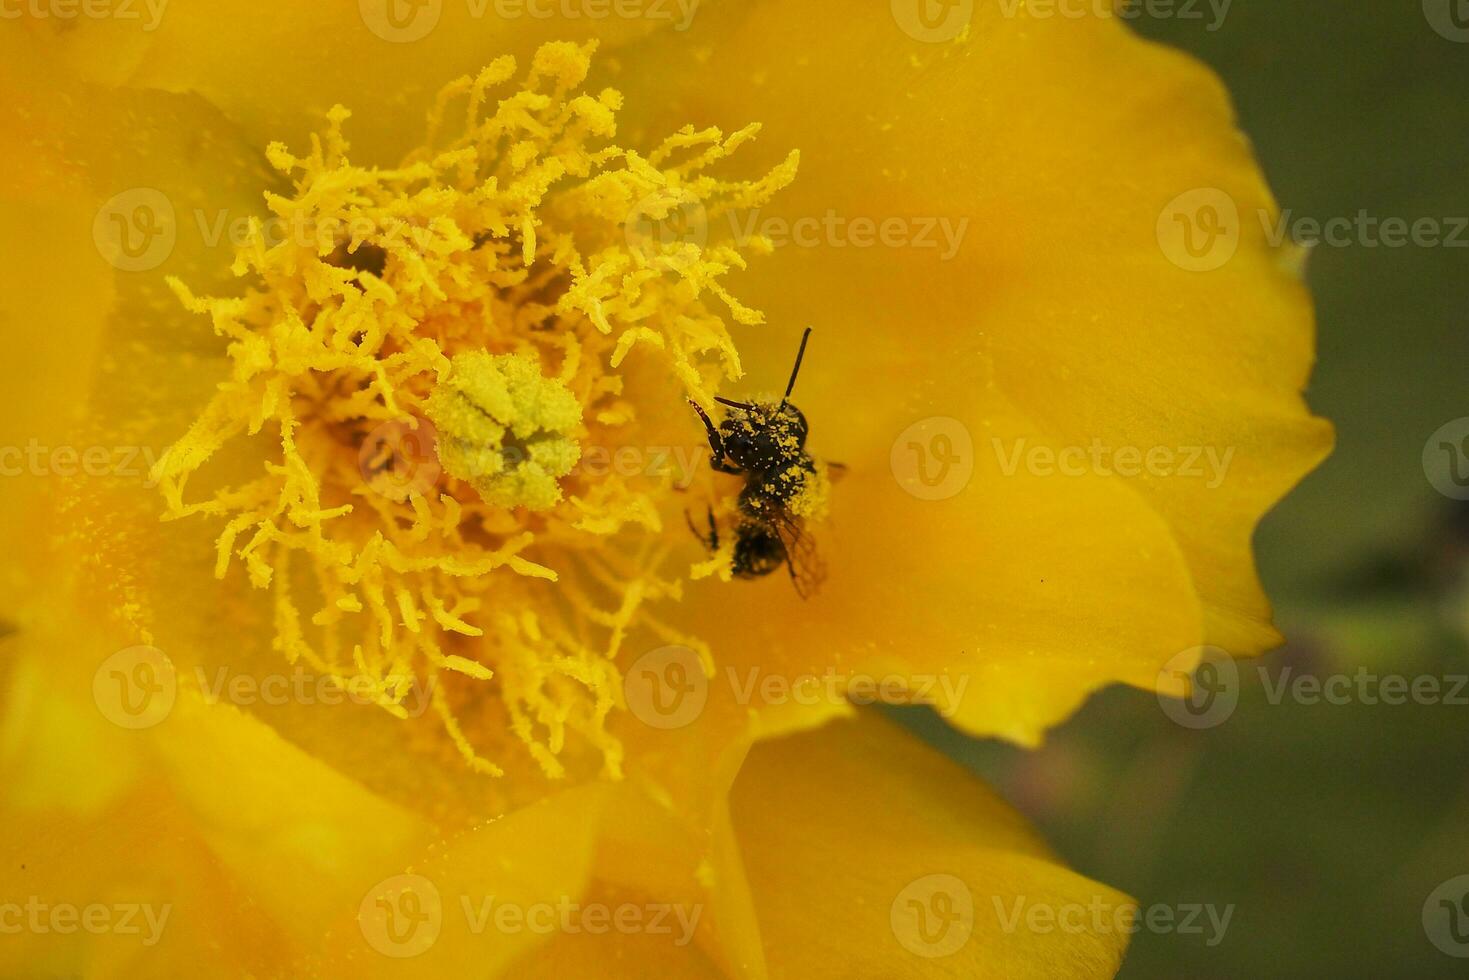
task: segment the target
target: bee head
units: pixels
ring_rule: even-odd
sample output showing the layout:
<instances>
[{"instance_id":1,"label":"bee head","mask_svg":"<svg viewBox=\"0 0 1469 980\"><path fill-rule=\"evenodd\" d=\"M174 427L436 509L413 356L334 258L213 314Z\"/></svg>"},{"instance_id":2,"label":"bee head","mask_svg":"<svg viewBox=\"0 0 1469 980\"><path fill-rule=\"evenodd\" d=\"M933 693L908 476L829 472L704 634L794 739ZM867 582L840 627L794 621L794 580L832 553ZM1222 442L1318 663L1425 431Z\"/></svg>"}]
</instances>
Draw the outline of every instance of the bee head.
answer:
<instances>
[{"instance_id":1,"label":"bee head","mask_svg":"<svg viewBox=\"0 0 1469 980\"><path fill-rule=\"evenodd\" d=\"M787 401L775 402L755 402L746 407L732 407L720 427L720 435L725 451L732 461L743 469L757 472L770 470L789 461L803 453L808 431L806 419L799 409Z\"/></svg>"}]
</instances>

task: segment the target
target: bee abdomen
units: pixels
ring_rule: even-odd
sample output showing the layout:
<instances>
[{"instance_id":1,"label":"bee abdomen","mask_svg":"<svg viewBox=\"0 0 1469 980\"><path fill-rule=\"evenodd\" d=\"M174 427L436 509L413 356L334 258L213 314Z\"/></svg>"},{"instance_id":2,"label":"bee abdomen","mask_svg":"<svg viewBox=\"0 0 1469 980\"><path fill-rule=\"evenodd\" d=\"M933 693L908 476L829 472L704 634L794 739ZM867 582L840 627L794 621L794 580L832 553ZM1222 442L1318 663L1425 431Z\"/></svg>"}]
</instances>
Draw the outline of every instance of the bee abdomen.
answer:
<instances>
[{"instance_id":1,"label":"bee abdomen","mask_svg":"<svg viewBox=\"0 0 1469 980\"><path fill-rule=\"evenodd\" d=\"M739 524L736 533L736 540L731 561L731 571L736 577L751 578L761 577L769 574L781 566L787 557L785 547L779 537L768 527L752 520Z\"/></svg>"}]
</instances>

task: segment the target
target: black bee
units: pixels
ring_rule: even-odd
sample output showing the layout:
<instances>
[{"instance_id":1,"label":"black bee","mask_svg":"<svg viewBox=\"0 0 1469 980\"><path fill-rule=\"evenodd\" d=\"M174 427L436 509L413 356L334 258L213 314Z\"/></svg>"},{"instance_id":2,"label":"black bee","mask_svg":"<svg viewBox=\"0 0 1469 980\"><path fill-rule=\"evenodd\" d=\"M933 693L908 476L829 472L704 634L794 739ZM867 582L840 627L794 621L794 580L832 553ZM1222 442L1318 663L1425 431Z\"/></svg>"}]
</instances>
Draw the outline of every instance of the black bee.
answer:
<instances>
[{"instance_id":1,"label":"black bee","mask_svg":"<svg viewBox=\"0 0 1469 980\"><path fill-rule=\"evenodd\" d=\"M747 482L739 497L731 571L739 578L764 577L785 563L799 596L806 599L817 590L826 573L809 536L804 531L805 512L815 494L820 493L818 465L805 448L809 427L803 413L788 400L795 385L811 330L806 328L784 396L778 403L766 401L738 402L716 397L730 411L717 427L700 405L690 402L704 424L712 453L711 466L717 472L743 476ZM719 530L711 508L707 535L689 526L711 551L719 549Z\"/></svg>"}]
</instances>

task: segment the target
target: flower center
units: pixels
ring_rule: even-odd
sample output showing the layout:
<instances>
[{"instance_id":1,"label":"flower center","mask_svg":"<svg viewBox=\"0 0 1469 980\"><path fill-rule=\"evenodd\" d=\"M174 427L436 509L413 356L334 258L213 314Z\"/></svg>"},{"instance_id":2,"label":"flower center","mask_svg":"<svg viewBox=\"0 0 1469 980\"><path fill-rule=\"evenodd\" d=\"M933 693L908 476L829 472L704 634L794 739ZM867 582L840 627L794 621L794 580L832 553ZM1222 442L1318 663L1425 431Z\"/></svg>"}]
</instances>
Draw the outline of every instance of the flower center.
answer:
<instances>
[{"instance_id":1,"label":"flower center","mask_svg":"<svg viewBox=\"0 0 1469 980\"><path fill-rule=\"evenodd\" d=\"M522 86L492 104L490 94L517 72L511 57L443 88L430 115L428 139L393 170L353 165L343 127L351 114L337 106L304 158L272 143L267 158L291 182L292 194L266 194L272 225L255 221L233 269L251 284L242 298L200 298L175 279L174 292L227 339L232 369L199 418L157 465L169 520L198 514L222 522L215 574L224 579L238 563L252 587L272 590L276 649L285 657L350 686L401 718L414 685L422 685L447 737L473 768L494 775L517 741L555 778L569 737L596 748L609 775L620 772L621 750L605 723L621 702L620 647L635 627L708 650L657 620L656 603L678 597L682 582L659 571L670 545L662 512L673 502L671 474L578 466L588 447L637 447L650 421L684 410L687 396L708 407L720 384L742 372L724 317L749 326L764 319L735 300L718 280L745 261L738 246L707 240L708 219L731 209L760 206L795 176L796 154L758 181L717 180L706 171L758 132L682 129L645 156L612 144L619 92L580 93L594 48L556 42L540 49ZM276 437L257 479L186 502L186 480L227 443L262 431Z\"/></svg>"}]
</instances>

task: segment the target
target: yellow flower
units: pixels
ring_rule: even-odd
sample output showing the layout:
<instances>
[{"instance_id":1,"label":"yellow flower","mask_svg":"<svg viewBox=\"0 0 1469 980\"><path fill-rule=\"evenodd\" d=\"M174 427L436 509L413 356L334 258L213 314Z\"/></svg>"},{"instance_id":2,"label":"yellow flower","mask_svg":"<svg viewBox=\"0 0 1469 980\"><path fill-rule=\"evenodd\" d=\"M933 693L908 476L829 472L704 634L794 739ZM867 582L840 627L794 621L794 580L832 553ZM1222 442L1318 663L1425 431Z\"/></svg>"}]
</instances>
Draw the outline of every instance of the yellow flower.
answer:
<instances>
[{"instance_id":1,"label":"yellow flower","mask_svg":"<svg viewBox=\"0 0 1469 980\"><path fill-rule=\"evenodd\" d=\"M1025 4L951 4L939 28L898 4L840 12L813 2L708 4L687 24L641 15L548 20L468 3L394 7L368 0L263 11L242 3L169 7L152 30L120 19L28 20L0 40L4 153L21 165L0 209L6 239L24 244L2 270L9 412L0 421L7 566L0 882L3 971L108 975L903 976L1105 976L1121 962L1128 898L1063 867L1021 819L967 774L851 699L931 703L963 731L1035 744L1097 687L1113 682L1180 690L1160 668L1205 643L1248 656L1277 642L1249 552L1254 523L1328 449L1329 429L1300 400L1311 358L1310 302L1291 265L1247 216L1275 211L1216 82L1189 60L1134 39L1113 17L1051 18ZM816 328L794 397L808 423L814 495L806 527L828 572L819 593L803 600L782 571L747 581L730 574L740 480L712 474L697 413L781 387L804 325ZM1017 927L1012 909L1099 910L1075 930ZM721 529L710 555L684 524Z\"/></svg>"}]
</instances>

